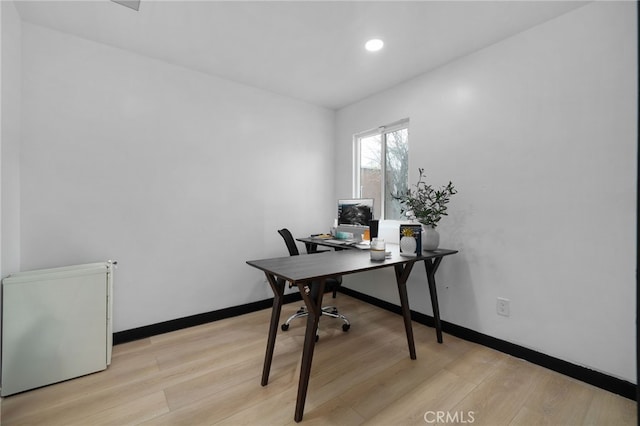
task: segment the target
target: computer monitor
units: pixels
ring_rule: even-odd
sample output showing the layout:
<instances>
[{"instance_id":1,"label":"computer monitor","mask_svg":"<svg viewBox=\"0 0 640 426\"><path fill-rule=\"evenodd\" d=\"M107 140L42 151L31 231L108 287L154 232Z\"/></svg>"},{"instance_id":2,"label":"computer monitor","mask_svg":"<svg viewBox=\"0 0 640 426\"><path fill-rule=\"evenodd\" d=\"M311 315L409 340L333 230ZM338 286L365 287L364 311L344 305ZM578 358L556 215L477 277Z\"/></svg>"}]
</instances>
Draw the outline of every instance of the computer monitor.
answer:
<instances>
[{"instance_id":1,"label":"computer monitor","mask_svg":"<svg viewBox=\"0 0 640 426\"><path fill-rule=\"evenodd\" d=\"M365 198L361 199L342 199L338 200L338 225L369 226L369 222L373 219L373 207L374 199L368 199Z\"/></svg>"}]
</instances>

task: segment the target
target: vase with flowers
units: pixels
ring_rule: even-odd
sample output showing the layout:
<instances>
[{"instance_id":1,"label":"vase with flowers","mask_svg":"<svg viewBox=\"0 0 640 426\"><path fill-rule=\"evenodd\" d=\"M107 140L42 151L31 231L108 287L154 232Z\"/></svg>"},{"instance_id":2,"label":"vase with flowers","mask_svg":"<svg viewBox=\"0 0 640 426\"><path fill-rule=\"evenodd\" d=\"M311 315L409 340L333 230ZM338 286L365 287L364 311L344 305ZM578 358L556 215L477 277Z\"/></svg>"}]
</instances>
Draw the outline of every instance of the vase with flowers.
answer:
<instances>
[{"instance_id":1,"label":"vase with flowers","mask_svg":"<svg viewBox=\"0 0 640 426\"><path fill-rule=\"evenodd\" d=\"M439 233L435 229L442 217L447 215L447 205L452 197L457 191L451 181L447 185L437 189L424 181L425 176L423 168L419 168L419 177L418 182L403 193L392 196L401 203L402 207L401 212L411 219L421 223L423 227L422 240L422 250L436 250L439 244Z\"/></svg>"}]
</instances>

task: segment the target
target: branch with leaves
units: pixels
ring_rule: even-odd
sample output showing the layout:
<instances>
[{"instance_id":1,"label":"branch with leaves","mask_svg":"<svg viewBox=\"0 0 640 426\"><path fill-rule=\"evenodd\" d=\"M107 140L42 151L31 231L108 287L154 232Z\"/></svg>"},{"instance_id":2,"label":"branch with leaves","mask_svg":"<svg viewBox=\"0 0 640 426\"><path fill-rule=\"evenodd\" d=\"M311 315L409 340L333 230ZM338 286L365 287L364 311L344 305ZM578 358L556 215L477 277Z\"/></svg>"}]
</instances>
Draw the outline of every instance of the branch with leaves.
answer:
<instances>
[{"instance_id":1,"label":"branch with leaves","mask_svg":"<svg viewBox=\"0 0 640 426\"><path fill-rule=\"evenodd\" d=\"M423 168L419 168L420 177L417 183L411 188L407 189L405 193L397 195L392 194L393 198L399 201L403 206L401 212L411 218L425 225L436 227L442 216L447 216L447 204L450 202L451 196L457 193L457 191L451 182L439 189L435 189L424 181L425 176Z\"/></svg>"}]
</instances>

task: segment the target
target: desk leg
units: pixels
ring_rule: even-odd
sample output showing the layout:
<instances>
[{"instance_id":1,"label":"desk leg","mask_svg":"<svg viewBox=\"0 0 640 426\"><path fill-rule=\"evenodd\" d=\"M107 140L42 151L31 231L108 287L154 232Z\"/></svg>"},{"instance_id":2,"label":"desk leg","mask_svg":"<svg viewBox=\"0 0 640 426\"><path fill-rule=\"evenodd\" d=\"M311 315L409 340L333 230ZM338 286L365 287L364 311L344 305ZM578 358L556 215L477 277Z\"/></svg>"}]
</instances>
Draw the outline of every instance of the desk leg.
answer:
<instances>
[{"instance_id":1,"label":"desk leg","mask_svg":"<svg viewBox=\"0 0 640 426\"><path fill-rule=\"evenodd\" d=\"M307 321L301 366L294 420L299 423L302 420L304 409L310 374L318 324L321 313L322 301L325 284L325 279L319 280L318 294L315 300L312 296L309 286L303 283L299 283L298 287L309 313Z\"/></svg>"},{"instance_id":2,"label":"desk leg","mask_svg":"<svg viewBox=\"0 0 640 426\"><path fill-rule=\"evenodd\" d=\"M263 386L267 386L275 344L275 343L283 299L285 280L276 280L275 276L265 272L268 281L273 291L274 295L268 340L263 369L261 384Z\"/></svg>"},{"instance_id":3,"label":"desk leg","mask_svg":"<svg viewBox=\"0 0 640 426\"><path fill-rule=\"evenodd\" d=\"M413 262L411 262L404 265L394 265L395 273L398 287L402 313L404 320L405 327L409 349L410 357L412 359L416 359L416 355L414 339L412 329L411 317L407 292L406 283L413 266Z\"/></svg>"},{"instance_id":4,"label":"desk leg","mask_svg":"<svg viewBox=\"0 0 640 426\"><path fill-rule=\"evenodd\" d=\"M427 277L433 312L438 344L443 342L442 331L437 294L436 289L435 274L442 260L442 256L434 259L424 259Z\"/></svg>"}]
</instances>

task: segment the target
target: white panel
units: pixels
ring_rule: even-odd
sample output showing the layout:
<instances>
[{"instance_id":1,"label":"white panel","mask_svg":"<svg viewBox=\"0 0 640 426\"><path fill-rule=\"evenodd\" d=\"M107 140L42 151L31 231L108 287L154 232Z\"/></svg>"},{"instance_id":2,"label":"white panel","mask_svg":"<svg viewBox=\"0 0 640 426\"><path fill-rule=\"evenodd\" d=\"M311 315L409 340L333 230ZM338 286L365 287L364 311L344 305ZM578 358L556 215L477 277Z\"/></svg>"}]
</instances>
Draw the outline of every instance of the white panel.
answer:
<instances>
[{"instance_id":1,"label":"white panel","mask_svg":"<svg viewBox=\"0 0 640 426\"><path fill-rule=\"evenodd\" d=\"M2 396L8 395L105 369L107 365L107 294L108 284L105 263L100 266L86 266L20 273L3 280L2 387Z\"/></svg>"},{"instance_id":2,"label":"white panel","mask_svg":"<svg viewBox=\"0 0 640 426\"><path fill-rule=\"evenodd\" d=\"M1 220L0 224L1 250L0 276L3 277L20 269L20 161L22 85L21 24L20 18L13 2L5 1L0 1L2 35L1 40L1 98L0 114L1 118L0 133L1 148L0 163L1 172L0 185Z\"/></svg>"}]
</instances>

